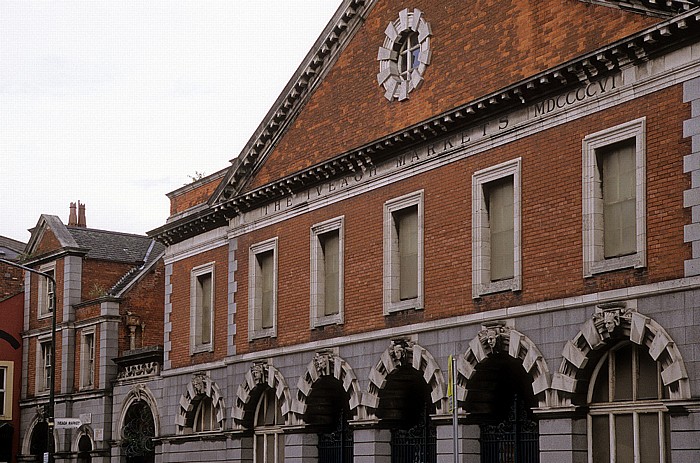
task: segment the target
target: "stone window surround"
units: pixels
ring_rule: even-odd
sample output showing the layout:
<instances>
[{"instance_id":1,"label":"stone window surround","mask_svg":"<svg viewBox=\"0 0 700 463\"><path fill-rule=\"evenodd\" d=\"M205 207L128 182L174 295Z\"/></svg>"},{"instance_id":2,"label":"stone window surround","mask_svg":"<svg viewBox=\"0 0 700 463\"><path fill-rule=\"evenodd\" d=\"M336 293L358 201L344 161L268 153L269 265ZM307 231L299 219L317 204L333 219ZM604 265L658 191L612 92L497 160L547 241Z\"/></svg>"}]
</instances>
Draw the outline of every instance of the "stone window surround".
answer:
<instances>
[{"instance_id":1,"label":"stone window surround","mask_svg":"<svg viewBox=\"0 0 700 463\"><path fill-rule=\"evenodd\" d=\"M47 286L51 280L39 275L36 275L38 280L37 303L37 319L50 318L52 313L48 308L49 301L48 300L48 290ZM45 272L53 271L54 279L56 279L56 262L50 262L39 267L38 271ZM57 290L54 287L54 292Z\"/></svg>"},{"instance_id":2,"label":"stone window surround","mask_svg":"<svg viewBox=\"0 0 700 463\"><path fill-rule=\"evenodd\" d=\"M583 167L583 190L582 194L583 218L583 277L591 277L596 274L626 268L640 268L646 266L646 117L642 117L601 131L585 136L582 143ZM633 138L636 142L636 228L637 232L636 243L636 254L604 259L603 242L603 209L600 172L596 155L597 150L621 141L627 140Z\"/></svg>"},{"instance_id":3,"label":"stone window surround","mask_svg":"<svg viewBox=\"0 0 700 463\"><path fill-rule=\"evenodd\" d=\"M475 172L472 177L472 295L475 299L487 294L505 291L518 291L522 289L521 209L521 157ZM513 278L497 281L490 281L490 236L488 232L488 212L486 208L484 189L484 185L509 176L513 177L514 248Z\"/></svg>"},{"instance_id":4,"label":"stone window surround","mask_svg":"<svg viewBox=\"0 0 700 463\"><path fill-rule=\"evenodd\" d=\"M342 324L344 321L344 216L340 216L311 226L310 254L311 252L310 295L310 313L311 329L326 325L335 324ZM324 315L319 312L324 308L320 306L318 296L320 291L319 286L319 282L323 275L323 270L319 267L321 250L320 241L320 235L330 232L337 230L339 235L338 254L339 267L338 271L339 277L338 313L333 315Z\"/></svg>"},{"instance_id":5,"label":"stone window surround","mask_svg":"<svg viewBox=\"0 0 700 463\"><path fill-rule=\"evenodd\" d=\"M278 238L274 237L265 241L260 242L250 246L249 253L249 272L248 291L249 295L248 300L248 335L249 341L260 338L273 337L277 337L277 307L278 265ZM256 300L255 281L257 273L257 255L269 251L273 251L273 285L274 289L273 294L273 319L272 327L267 329L255 330L255 314L259 301Z\"/></svg>"},{"instance_id":6,"label":"stone window surround","mask_svg":"<svg viewBox=\"0 0 700 463\"><path fill-rule=\"evenodd\" d=\"M95 372L94 370L96 346L95 343L95 326L87 329L83 329L81 332L81 345L79 381L80 387L81 390L88 389L92 389L96 387L96 384L94 376ZM86 355L87 344L86 341L86 337L91 335L93 340L92 351L90 354L92 358L93 369L92 374L92 381L90 384L86 384L88 373L85 368L87 364L88 357Z\"/></svg>"},{"instance_id":7,"label":"stone window surround","mask_svg":"<svg viewBox=\"0 0 700 463\"><path fill-rule=\"evenodd\" d=\"M424 190L419 190L388 201L384 204L383 287L383 306L384 316L396 312L411 309L422 310L424 306L423 272L424 268L424 205ZM399 300L398 294L399 290L398 274L397 269L399 264L397 260L398 252L395 245L398 241L393 215L396 211L417 205L418 214L417 227L418 268L417 297L405 300Z\"/></svg>"},{"instance_id":8,"label":"stone window surround","mask_svg":"<svg viewBox=\"0 0 700 463\"><path fill-rule=\"evenodd\" d=\"M212 352L214 348L214 337L215 307L214 303L215 299L215 271L214 273L215 262L210 262L196 267L192 268L191 272L190 287L190 355L201 352ZM209 273L211 277L211 283L210 306L211 310L210 331L210 343L196 344L196 331L198 327L197 298L197 289L198 277Z\"/></svg>"},{"instance_id":9,"label":"stone window surround","mask_svg":"<svg viewBox=\"0 0 700 463\"><path fill-rule=\"evenodd\" d=\"M424 18L421 10L415 9L410 13L408 9L404 9L399 12L399 17L387 25L383 45L379 47L377 59L380 63L380 71L377 75L377 82L386 89L384 96L390 101L396 98L400 101L408 99L408 94L413 90L418 88L423 83L423 76L431 58L430 37L432 33L430 25ZM419 65L413 71L409 80L404 80L400 75L400 71L398 67L398 54L396 50L401 38L409 31L417 33L420 50L418 58Z\"/></svg>"}]
</instances>

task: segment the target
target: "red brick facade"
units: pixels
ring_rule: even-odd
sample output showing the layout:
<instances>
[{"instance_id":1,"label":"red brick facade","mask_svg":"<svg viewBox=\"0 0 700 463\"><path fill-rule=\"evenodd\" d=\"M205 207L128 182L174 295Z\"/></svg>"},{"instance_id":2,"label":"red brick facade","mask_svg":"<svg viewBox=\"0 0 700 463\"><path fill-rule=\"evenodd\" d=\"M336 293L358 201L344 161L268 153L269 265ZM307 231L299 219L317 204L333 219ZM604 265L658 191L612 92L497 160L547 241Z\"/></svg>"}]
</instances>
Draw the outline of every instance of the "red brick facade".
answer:
<instances>
[{"instance_id":1,"label":"red brick facade","mask_svg":"<svg viewBox=\"0 0 700 463\"><path fill-rule=\"evenodd\" d=\"M395 0L381 0L374 6L368 19L313 95L250 185L251 189L260 186L417 123L489 93L631 34L655 23L658 19L573 0L550 2L524 2L516 0L501 2L482 2L466 5L460 1L416 1L409 6L420 9L434 31L431 46L433 54L424 85L398 106L387 101L374 76L378 73L377 50L383 42L385 29L408 4Z\"/></svg>"}]
</instances>

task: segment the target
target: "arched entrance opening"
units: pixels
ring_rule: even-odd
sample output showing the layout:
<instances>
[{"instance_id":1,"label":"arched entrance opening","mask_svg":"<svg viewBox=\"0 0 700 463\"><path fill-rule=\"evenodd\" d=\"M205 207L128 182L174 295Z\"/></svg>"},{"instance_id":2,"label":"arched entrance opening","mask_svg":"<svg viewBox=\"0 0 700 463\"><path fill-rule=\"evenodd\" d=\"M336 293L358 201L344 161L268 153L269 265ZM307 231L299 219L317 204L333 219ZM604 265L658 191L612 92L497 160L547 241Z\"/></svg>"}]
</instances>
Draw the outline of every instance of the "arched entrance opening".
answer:
<instances>
[{"instance_id":1,"label":"arched entrance opening","mask_svg":"<svg viewBox=\"0 0 700 463\"><path fill-rule=\"evenodd\" d=\"M92 442L89 436L84 433L80 438L78 442L78 448L77 463L91 463Z\"/></svg>"},{"instance_id":2,"label":"arched entrance opening","mask_svg":"<svg viewBox=\"0 0 700 463\"><path fill-rule=\"evenodd\" d=\"M14 428L10 423L6 422L4 423L0 423L0 461L11 461L12 452L13 448L13 442Z\"/></svg>"},{"instance_id":3,"label":"arched entrance opening","mask_svg":"<svg viewBox=\"0 0 700 463\"><path fill-rule=\"evenodd\" d=\"M48 451L48 425L44 420L36 423L32 431L30 443L30 454L35 457L35 461L39 462L43 461L43 454Z\"/></svg>"},{"instance_id":4,"label":"arched entrance opening","mask_svg":"<svg viewBox=\"0 0 700 463\"><path fill-rule=\"evenodd\" d=\"M275 392L275 390L269 387L265 387L259 395L256 404L254 419L253 450L253 463L280 463L284 461L284 438L282 427L284 424L284 419L281 408L280 401Z\"/></svg>"},{"instance_id":5,"label":"arched entrance opening","mask_svg":"<svg viewBox=\"0 0 700 463\"><path fill-rule=\"evenodd\" d=\"M431 391L422 374L409 365L403 365L398 367L388 375L386 385L379 393L379 405L376 413L378 418L382 420L382 425L391 429L391 463L411 463L415 462L436 463L436 429L431 420L431 415L435 413L435 407L431 400Z\"/></svg>"},{"instance_id":6,"label":"arched entrance opening","mask_svg":"<svg viewBox=\"0 0 700 463\"><path fill-rule=\"evenodd\" d=\"M538 403L533 393L531 376L524 371L522 364L507 353L499 352L491 355L476 366L476 372L468 384L469 392L464 407L480 425L481 463L539 463L539 435L537 422L534 418L532 410Z\"/></svg>"},{"instance_id":7,"label":"arched entrance opening","mask_svg":"<svg viewBox=\"0 0 700 463\"><path fill-rule=\"evenodd\" d=\"M122 432L122 449L127 463L153 463L155 460L155 446L153 440L155 436L155 424L151 410L147 403L143 401L138 401L131 404L127 411Z\"/></svg>"},{"instance_id":8,"label":"arched entrance opening","mask_svg":"<svg viewBox=\"0 0 700 463\"><path fill-rule=\"evenodd\" d=\"M325 376L320 378L314 383L306 402L307 406L305 420L310 428L318 433L318 463L348 463L353 461L353 437L348 422L351 417L349 402L350 397L343 387L341 382L333 376Z\"/></svg>"}]
</instances>

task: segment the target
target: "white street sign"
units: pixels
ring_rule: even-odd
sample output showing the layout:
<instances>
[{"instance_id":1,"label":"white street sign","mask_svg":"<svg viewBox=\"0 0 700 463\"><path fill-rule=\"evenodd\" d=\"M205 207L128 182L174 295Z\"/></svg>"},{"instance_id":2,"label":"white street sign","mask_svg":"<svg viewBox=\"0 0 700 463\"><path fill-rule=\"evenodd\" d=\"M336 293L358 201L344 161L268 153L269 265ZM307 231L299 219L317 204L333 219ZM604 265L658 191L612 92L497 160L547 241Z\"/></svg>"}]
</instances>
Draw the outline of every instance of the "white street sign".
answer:
<instances>
[{"instance_id":1,"label":"white street sign","mask_svg":"<svg viewBox=\"0 0 700 463\"><path fill-rule=\"evenodd\" d=\"M54 418L54 427L57 429L78 428L83 424L79 418Z\"/></svg>"}]
</instances>

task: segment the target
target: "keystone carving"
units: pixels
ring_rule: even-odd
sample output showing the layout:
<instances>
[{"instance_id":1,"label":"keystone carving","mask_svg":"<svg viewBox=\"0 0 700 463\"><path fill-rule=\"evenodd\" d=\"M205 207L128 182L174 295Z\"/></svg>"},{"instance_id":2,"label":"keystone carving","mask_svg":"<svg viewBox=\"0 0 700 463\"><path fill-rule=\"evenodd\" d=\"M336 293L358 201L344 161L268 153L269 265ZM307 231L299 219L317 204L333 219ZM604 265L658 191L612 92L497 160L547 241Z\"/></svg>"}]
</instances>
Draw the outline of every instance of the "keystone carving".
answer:
<instances>
[{"instance_id":1,"label":"keystone carving","mask_svg":"<svg viewBox=\"0 0 700 463\"><path fill-rule=\"evenodd\" d=\"M499 353L503 348L503 337L507 335L507 329L504 322L499 321L487 326L483 330L478 333L478 339L487 351L489 353Z\"/></svg>"},{"instance_id":2,"label":"keystone carving","mask_svg":"<svg viewBox=\"0 0 700 463\"><path fill-rule=\"evenodd\" d=\"M267 364L262 362L256 363L251 366L251 375L255 384L257 385L267 383Z\"/></svg>"},{"instance_id":3,"label":"keystone carving","mask_svg":"<svg viewBox=\"0 0 700 463\"><path fill-rule=\"evenodd\" d=\"M398 339L396 340L392 340L392 344L390 350L389 348L389 353L392 358L397 366L402 366L411 362L408 358L408 355L411 351L414 343L403 339Z\"/></svg>"},{"instance_id":4,"label":"keystone carving","mask_svg":"<svg viewBox=\"0 0 700 463\"><path fill-rule=\"evenodd\" d=\"M607 340L611 337L624 321L629 322L635 309L627 309L624 303L621 304L601 305L597 307L596 312L593 316L594 325L603 340Z\"/></svg>"},{"instance_id":5,"label":"keystone carving","mask_svg":"<svg viewBox=\"0 0 700 463\"><path fill-rule=\"evenodd\" d=\"M202 373L198 373L193 376L192 383L194 391L196 395L205 394L205 385L206 375Z\"/></svg>"},{"instance_id":6,"label":"keystone carving","mask_svg":"<svg viewBox=\"0 0 700 463\"><path fill-rule=\"evenodd\" d=\"M331 375L331 363L333 356L333 354L329 352L319 352L315 354L313 361L316 369L321 376Z\"/></svg>"}]
</instances>

